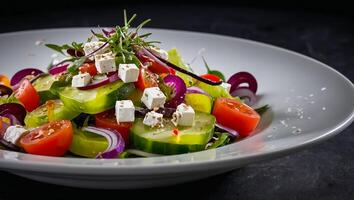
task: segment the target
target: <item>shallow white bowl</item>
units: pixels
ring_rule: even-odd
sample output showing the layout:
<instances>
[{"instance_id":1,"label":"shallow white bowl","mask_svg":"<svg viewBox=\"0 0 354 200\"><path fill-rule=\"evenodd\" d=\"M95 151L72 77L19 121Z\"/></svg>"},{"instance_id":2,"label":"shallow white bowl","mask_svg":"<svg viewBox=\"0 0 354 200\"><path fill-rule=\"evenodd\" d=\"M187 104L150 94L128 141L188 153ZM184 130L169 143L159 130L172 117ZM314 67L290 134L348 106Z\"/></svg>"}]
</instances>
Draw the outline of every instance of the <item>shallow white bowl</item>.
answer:
<instances>
[{"instance_id":1,"label":"shallow white bowl","mask_svg":"<svg viewBox=\"0 0 354 200\"><path fill-rule=\"evenodd\" d=\"M247 40L210 34L169 30L149 29L143 31L153 32L153 38L164 42L162 47L166 49L177 47L187 62L191 61L197 54L200 49L206 49L203 54L212 68L222 70L227 77L238 71L248 71L255 75L258 80L260 100L257 105L269 104L273 110L266 114L257 132L252 136L236 143L218 149L181 155L150 158L100 160L76 158L62 158L46 157L0 150L0 168L4 170L21 176L40 181L70 186L93 188L141 188L168 185L199 179L222 173L252 163L288 154L324 140L339 133L353 121L354 109L354 88L352 83L342 75L328 66L308 57L277 47ZM27 67L34 67L45 68L51 60L54 52L41 45L39 41L62 44L74 41L84 41L89 35L90 28L68 28L60 29L28 31L4 34L0 34L0 64L1 74L11 75L19 69ZM200 59L193 63L196 72L204 72L203 64Z\"/></svg>"}]
</instances>

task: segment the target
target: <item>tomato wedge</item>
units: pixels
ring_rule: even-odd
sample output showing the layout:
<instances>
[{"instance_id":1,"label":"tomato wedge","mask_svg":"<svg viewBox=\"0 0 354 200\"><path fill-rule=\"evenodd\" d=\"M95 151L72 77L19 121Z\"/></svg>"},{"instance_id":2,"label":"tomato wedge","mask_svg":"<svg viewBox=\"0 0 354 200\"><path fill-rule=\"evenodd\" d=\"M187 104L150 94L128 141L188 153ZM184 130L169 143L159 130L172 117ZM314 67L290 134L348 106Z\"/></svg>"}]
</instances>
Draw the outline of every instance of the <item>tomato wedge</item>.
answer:
<instances>
[{"instance_id":1,"label":"tomato wedge","mask_svg":"<svg viewBox=\"0 0 354 200\"><path fill-rule=\"evenodd\" d=\"M256 127L260 121L260 117L257 112L247 105L237 100L229 98L217 98L215 102L212 114L215 116L218 123L226 127L231 128L238 132L241 137L249 136Z\"/></svg>"},{"instance_id":2,"label":"tomato wedge","mask_svg":"<svg viewBox=\"0 0 354 200\"><path fill-rule=\"evenodd\" d=\"M73 128L71 122L68 120L58 120L60 121L55 121L44 125L31 131L20 139L20 144L24 149L27 153L33 154L51 156L63 156L70 147L72 141L73 133Z\"/></svg>"},{"instance_id":3,"label":"tomato wedge","mask_svg":"<svg viewBox=\"0 0 354 200\"><path fill-rule=\"evenodd\" d=\"M130 143L129 142L129 129L131 128L132 124L133 123L126 122L120 123L118 124L115 116L115 112L114 109L112 109L95 115L95 122L97 127L114 129L118 131L122 136L126 144Z\"/></svg>"},{"instance_id":4,"label":"tomato wedge","mask_svg":"<svg viewBox=\"0 0 354 200\"><path fill-rule=\"evenodd\" d=\"M97 70L95 64L96 63L91 62L93 63L85 63L79 67L79 71L82 73L88 73L92 76L95 76L97 74Z\"/></svg>"},{"instance_id":5,"label":"tomato wedge","mask_svg":"<svg viewBox=\"0 0 354 200\"><path fill-rule=\"evenodd\" d=\"M39 106L40 102L40 97L35 89L28 79L24 79L20 84L19 88L15 91L14 92L15 97L23 104L26 110L30 112L32 111Z\"/></svg>"},{"instance_id":6,"label":"tomato wedge","mask_svg":"<svg viewBox=\"0 0 354 200\"><path fill-rule=\"evenodd\" d=\"M221 81L221 78L213 74L205 74L200 76L203 78L211 81L217 82Z\"/></svg>"},{"instance_id":7,"label":"tomato wedge","mask_svg":"<svg viewBox=\"0 0 354 200\"><path fill-rule=\"evenodd\" d=\"M135 85L139 90L144 91L145 88L153 87L157 87L158 86L158 82L157 78L158 78L155 74L148 70L149 69L140 68L139 74L137 82L135 82Z\"/></svg>"}]
</instances>

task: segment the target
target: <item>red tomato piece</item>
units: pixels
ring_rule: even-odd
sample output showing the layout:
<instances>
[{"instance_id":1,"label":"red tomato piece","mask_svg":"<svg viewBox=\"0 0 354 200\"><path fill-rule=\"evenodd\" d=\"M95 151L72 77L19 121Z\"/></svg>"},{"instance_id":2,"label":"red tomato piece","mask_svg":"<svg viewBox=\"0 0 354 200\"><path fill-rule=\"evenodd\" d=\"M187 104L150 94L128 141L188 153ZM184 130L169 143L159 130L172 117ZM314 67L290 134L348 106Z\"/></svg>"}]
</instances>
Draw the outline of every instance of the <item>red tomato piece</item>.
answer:
<instances>
[{"instance_id":1,"label":"red tomato piece","mask_svg":"<svg viewBox=\"0 0 354 200\"><path fill-rule=\"evenodd\" d=\"M14 92L15 97L20 101L28 112L30 112L32 111L39 106L40 102L40 97L35 89L28 79L24 79L20 84L19 88L15 91Z\"/></svg>"},{"instance_id":2,"label":"red tomato piece","mask_svg":"<svg viewBox=\"0 0 354 200\"><path fill-rule=\"evenodd\" d=\"M79 71L82 73L88 73L92 76L95 76L97 74L97 70L95 64L96 63L91 62L93 63L85 63L81 66L79 67Z\"/></svg>"},{"instance_id":3,"label":"red tomato piece","mask_svg":"<svg viewBox=\"0 0 354 200\"><path fill-rule=\"evenodd\" d=\"M114 109L112 109L95 115L95 122L96 126L102 128L106 128L113 129L119 132L122 136L126 144L129 144L129 129L131 128L132 124L133 123L127 122L123 122L118 124L115 116L115 112Z\"/></svg>"},{"instance_id":4,"label":"red tomato piece","mask_svg":"<svg viewBox=\"0 0 354 200\"><path fill-rule=\"evenodd\" d=\"M215 102L212 114L215 116L218 123L226 127L231 128L238 132L242 138L250 135L252 131L254 131L260 120L260 116L257 112L247 105L237 100L228 98L217 98Z\"/></svg>"},{"instance_id":5,"label":"red tomato piece","mask_svg":"<svg viewBox=\"0 0 354 200\"><path fill-rule=\"evenodd\" d=\"M145 88L153 87L157 87L158 85L158 77L153 73L147 69L141 68L140 67L139 76L137 82L135 82L135 85L139 90L144 91Z\"/></svg>"},{"instance_id":6,"label":"red tomato piece","mask_svg":"<svg viewBox=\"0 0 354 200\"><path fill-rule=\"evenodd\" d=\"M24 149L27 153L33 154L51 156L63 156L67 151L70 147L72 141L73 133L72 123L68 120L60 120L58 121L53 121L31 131L20 139L20 144Z\"/></svg>"},{"instance_id":7,"label":"red tomato piece","mask_svg":"<svg viewBox=\"0 0 354 200\"><path fill-rule=\"evenodd\" d=\"M200 76L203 78L214 82L218 82L221 81L221 78L213 74L205 74Z\"/></svg>"}]
</instances>

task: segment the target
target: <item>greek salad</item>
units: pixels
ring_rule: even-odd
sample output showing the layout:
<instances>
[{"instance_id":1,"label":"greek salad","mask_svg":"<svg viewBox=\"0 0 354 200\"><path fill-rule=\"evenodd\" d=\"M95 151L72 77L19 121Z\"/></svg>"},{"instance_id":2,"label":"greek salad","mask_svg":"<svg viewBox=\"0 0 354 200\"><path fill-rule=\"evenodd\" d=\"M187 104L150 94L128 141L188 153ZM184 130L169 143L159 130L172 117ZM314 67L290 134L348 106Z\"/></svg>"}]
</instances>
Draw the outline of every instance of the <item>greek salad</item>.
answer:
<instances>
[{"instance_id":1,"label":"greek salad","mask_svg":"<svg viewBox=\"0 0 354 200\"><path fill-rule=\"evenodd\" d=\"M252 134L259 123L262 115L269 107L266 105L256 109L251 107L257 102L257 81L253 75L244 71L235 73L226 81L223 73L209 66L203 56L204 66L192 66L196 67L205 67L206 73L202 75L194 73L191 65L185 63L177 49L166 50L159 48L159 41L149 41L150 33L140 34L140 30L150 19L143 22L135 28L131 27L137 15L128 18L124 10L124 25L89 33L90 37L83 43L73 42L69 44L45 44L45 46L63 55L65 59L55 63L51 62L46 72L36 68L28 68L20 70L9 79L6 75L0 75L0 136L1 148L32 154L50 156L75 156L91 158L123 158L181 154L215 148L229 144Z\"/></svg>"}]
</instances>

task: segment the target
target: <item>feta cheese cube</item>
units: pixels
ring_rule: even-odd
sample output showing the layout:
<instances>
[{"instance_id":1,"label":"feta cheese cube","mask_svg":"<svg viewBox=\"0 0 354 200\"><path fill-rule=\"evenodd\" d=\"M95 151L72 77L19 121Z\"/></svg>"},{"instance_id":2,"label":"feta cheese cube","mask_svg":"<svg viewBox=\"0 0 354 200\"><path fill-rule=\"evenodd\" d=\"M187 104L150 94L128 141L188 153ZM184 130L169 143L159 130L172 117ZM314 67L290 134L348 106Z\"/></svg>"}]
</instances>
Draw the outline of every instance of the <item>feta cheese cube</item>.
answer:
<instances>
[{"instance_id":1,"label":"feta cheese cube","mask_svg":"<svg viewBox=\"0 0 354 200\"><path fill-rule=\"evenodd\" d=\"M151 111L146 114L144 118L143 123L144 124L148 126L155 127L163 127L163 114L155 112L156 111Z\"/></svg>"},{"instance_id":2,"label":"feta cheese cube","mask_svg":"<svg viewBox=\"0 0 354 200\"><path fill-rule=\"evenodd\" d=\"M83 87L89 84L91 80L91 77L89 73L85 73L81 74L80 72L80 74L73 76L72 81L72 87Z\"/></svg>"},{"instance_id":3,"label":"feta cheese cube","mask_svg":"<svg viewBox=\"0 0 354 200\"><path fill-rule=\"evenodd\" d=\"M173 125L189 126L193 126L195 117L195 113L194 109L190 106L187 105L183 103L178 106L177 107L176 112L173 113L173 118L171 121L175 124Z\"/></svg>"},{"instance_id":4,"label":"feta cheese cube","mask_svg":"<svg viewBox=\"0 0 354 200\"><path fill-rule=\"evenodd\" d=\"M105 73L112 72L116 71L116 68L115 57L112 52L108 52L110 53L107 53L95 55L95 64L96 68L99 73Z\"/></svg>"},{"instance_id":5,"label":"feta cheese cube","mask_svg":"<svg viewBox=\"0 0 354 200\"><path fill-rule=\"evenodd\" d=\"M24 134L28 132L29 131L25 129L21 126L17 125L18 126L10 126L7 128L5 133L3 139L8 142L16 145L18 139Z\"/></svg>"},{"instance_id":6,"label":"feta cheese cube","mask_svg":"<svg viewBox=\"0 0 354 200\"><path fill-rule=\"evenodd\" d=\"M143 93L141 100L145 105L148 109L158 108L159 107L163 107L165 103L166 99L166 97L162 91L157 87L153 87L149 88L146 88Z\"/></svg>"},{"instance_id":7,"label":"feta cheese cube","mask_svg":"<svg viewBox=\"0 0 354 200\"><path fill-rule=\"evenodd\" d=\"M168 60L168 54L165 50L158 48L155 47L154 49L153 47L149 49L153 52L153 53L166 60Z\"/></svg>"},{"instance_id":8,"label":"feta cheese cube","mask_svg":"<svg viewBox=\"0 0 354 200\"><path fill-rule=\"evenodd\" d=\"M222 86L226 91L230 92L231 86L231 84L225 82L221 82L223 83L219 86Z\"/></svg>"},{"instance_id":9,"label":"feta cheese cube","mask_svg":"<svg viewBox=\"0 0 354 200\"><path fill-rule=\"evenodd\" d=\"M118 74L119 77L124 83L135 82L138 80L139 72L139 68L134 64L121 64L119 65Z\"/></svg>"},{"instance_id":10,"label":"feta cheese cube","mask_svg":"<svg viewBox=\"0 0 354 200\"><path fill-rule=\"evenodd\" d=\"M103 45L106 43L99 41L93 41L85 43L83 49L86 56L90 54L98 49ZM110 51L109 45L106 45L106 46L102 48L96 52L95 51L94 55L106 53L106 52Z\"/></svg>"},{"instance_id":11,"label":"feta cheese cube","mask_svg":"<svg viewBox=\"0 0 354 200\"><path fill-rule=\"evenodd\" d=\"M116 101L115 110L116 117L118 124L121 122L134 122L135 118L135 108L131 100L124 100L120 101Z\"/></svg>"}]
</instances>

